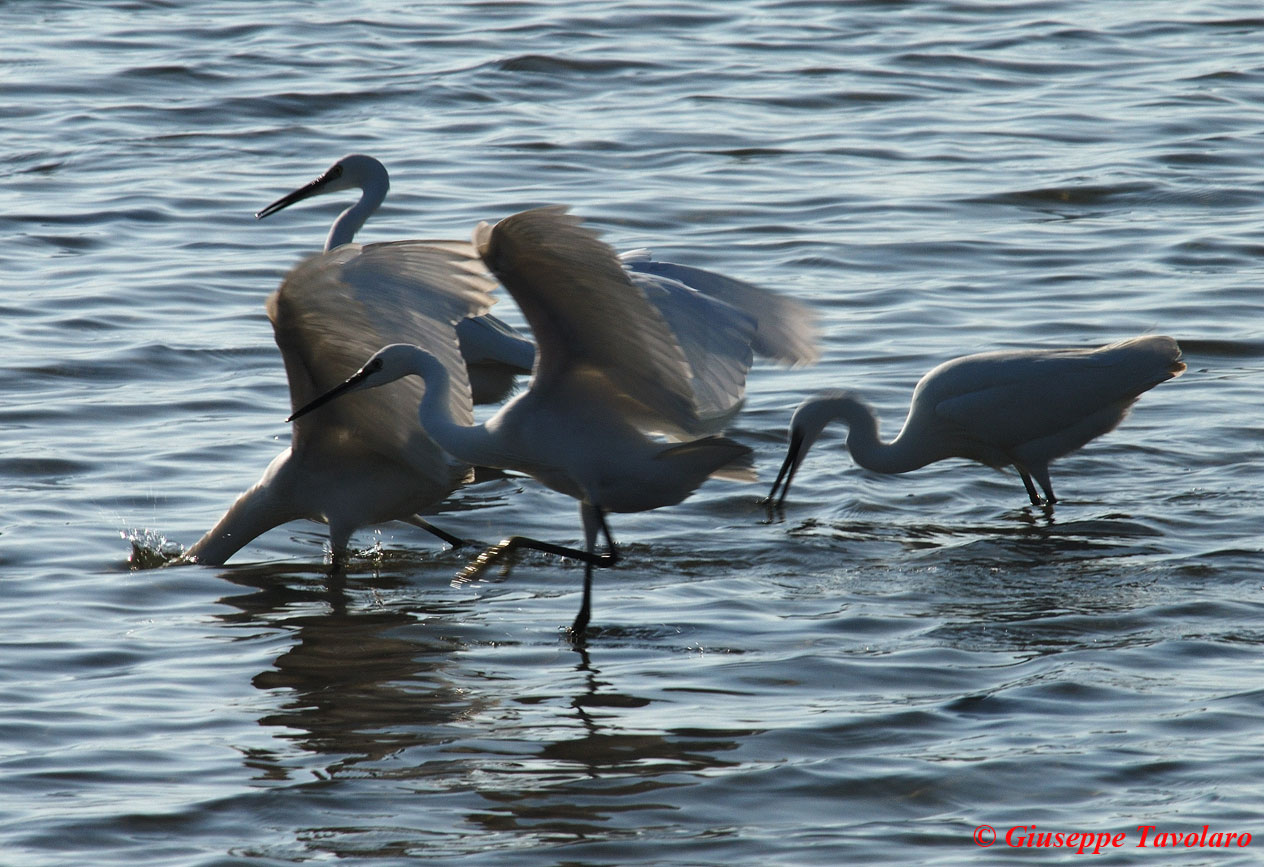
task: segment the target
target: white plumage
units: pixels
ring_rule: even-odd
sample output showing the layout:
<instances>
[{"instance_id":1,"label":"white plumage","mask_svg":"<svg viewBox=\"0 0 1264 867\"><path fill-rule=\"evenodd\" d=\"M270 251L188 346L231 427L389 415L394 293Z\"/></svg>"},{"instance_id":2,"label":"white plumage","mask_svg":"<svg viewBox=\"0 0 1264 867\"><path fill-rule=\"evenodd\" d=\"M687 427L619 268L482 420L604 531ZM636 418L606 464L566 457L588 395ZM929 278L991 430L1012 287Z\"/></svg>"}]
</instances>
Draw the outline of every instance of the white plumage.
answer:
<instances>
[{"instance_id":1,"label":"white plumage","mask_svg":"<svg viewBox=\"0 0 1264 867\"><path fill-rule=\"evenodd\" d=\"M534 547L579 558L586 563L583 601L571 634L582 636L589 620L592 566L613 564L617 553L605 519L606 513L642 511L681 502L711 475L753 479L749 448L710 432L741 403L757 320L726 303L693 292L665 316L629 274L612 250L561 208L542 208L514 215L492 227L482 223L475 233L475 244L482 259L522 309L537 341L537 361L529 387L483 424L473 426L452 415L447 394L452 381L451 368L421 347L390 345L375 354L356 375L294 414L297 418L345 394L418 375L427 385L419 410L422 427L447 451L464 462L523 472L580 502L586 549L581 551L515 536L486 552L468 571L476 571L516 547ZM717 337L705 352L693 353L689 346L700 314ZM609 551L599 556L594 549L599 531L605 536ZM671 443L646 436L660 430L684 441Z\"/></svg>"},{"instance_id":2,"label":"white plumage","mask_svg":"<svg viewBox=\"0 0 1264 867\"><path fill-rule=\"evenodd\" d=\"M888 444L879 440L877 419L872 409L850 391L827 392L805 400L791 417L789 450L769 495L770 502L785 481L777 503L784 501L795 473L826 424L839 419L849 426L847 446L855 462L864 468L883 473L902 473L950 457L968 458L993 467L1015 466L1034 505L1041 501L1032 479L1039 484L1049 503L1056 502L1048 472L1049 463L1115 428L1141 394L1185 370L1177 341L1165 336L1142 336L1094 349L1041 349L973 354L943 363L926 374L915 387L907 419L897 437Z\"/></svg>"},{"instance_id":3,"label":"white plumage","mask_svg":"<svg viewBox=\"0 0 1264 867\"><path fill-rule=\"evenodd\" d=\"M449 371L448 411L454 418L473 421L470 388L454 329L460 319L485 312L493 301L489 293L494 287L468 243L397 242L371 245L346 244L307 259L292 270L268 300L267 310L286 369L293 409L341 382L367 355L386 343L407 342L425 345ZM352 532L361 527L397 519L416 524L455 544L459 542L416 515L441 501L465 479L469 469L440 450L418 425L415 410L423 389L416 380L393 384L385 393L356 396L293 424L290 446L273 460L257 483L241 495L212 529L185 552L183 560L219 565L263 532L288 521L306 518L327 523L335 559L343 557Z\"/></svg>"}]
</instances>

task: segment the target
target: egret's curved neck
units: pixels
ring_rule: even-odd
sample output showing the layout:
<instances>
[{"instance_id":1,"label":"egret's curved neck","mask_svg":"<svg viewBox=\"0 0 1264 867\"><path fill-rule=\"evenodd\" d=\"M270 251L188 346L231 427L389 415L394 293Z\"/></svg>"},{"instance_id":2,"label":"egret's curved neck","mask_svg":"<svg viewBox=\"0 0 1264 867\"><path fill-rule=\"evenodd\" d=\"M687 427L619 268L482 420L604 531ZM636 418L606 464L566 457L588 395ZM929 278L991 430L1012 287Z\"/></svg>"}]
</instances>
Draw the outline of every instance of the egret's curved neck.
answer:
<instances>
[{"instance_id":1,"label":"egret's curved neck","mask_svg":"<svg viewBox=\"0 0 1264 867\"><path fill-rule=\"evenodd\" d=\"M452 416L450 400L451 383L448 371L441 361L423 350L417 348L414 358L414 372L425 380L425 389L419 408L420 421L427 434L443 449L458 460L468 464L502 468L506 467L492 437L483 425L465 425L458 422Z\"/></svg>"},{"instance_id":2,"label":"egret's curved neck","mask_svg":"<svg viewBox=\"0 0 1264 867\"><path fill-rule=\"evenodd\" d=\"M372 214L380 207L386 196L389 188L389 181L383 172L382 176L366 177L361 184L362 195L356 203L342 212L332 225L325 244L326 251L350 242Z\"/></svg>"},{"instance_id":3,"label":"egret's curved neck","mask_svg":"<svg viewBox=\"0 0 1264 867\"><path fill-rule=\"evenodd\" d=\"M848 396L829 400L829 411L832 418L843 421L849 428L847 446L855 462L863 468L882 473L901 473L917 469L935 460L919 444L900 436L888 444L880 440L878 419L871 407L854 397Z\"/></svg>"}]
</instances>

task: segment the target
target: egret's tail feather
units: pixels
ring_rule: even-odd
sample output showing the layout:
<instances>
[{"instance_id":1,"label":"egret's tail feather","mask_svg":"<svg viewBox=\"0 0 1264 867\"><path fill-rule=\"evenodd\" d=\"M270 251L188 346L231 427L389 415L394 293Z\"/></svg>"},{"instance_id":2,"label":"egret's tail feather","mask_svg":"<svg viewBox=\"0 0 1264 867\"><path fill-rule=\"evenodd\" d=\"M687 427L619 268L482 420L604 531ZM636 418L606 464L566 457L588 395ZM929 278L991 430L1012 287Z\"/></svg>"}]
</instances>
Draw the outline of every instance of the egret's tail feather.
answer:
<instances>
[{"instance_id":1,"label":"egret's tail feather","mask_svg":"<svg viewBox=\"0 0 1264 867\"><path fill-rule=\"evenodd\" d=\"M704 478L710 477L747 482L757 481L753 453L750 448L727 437L712 436L668 447L658 454L659 459L687 462L690 466L705 471Z\"/></svg>"}]
</instances>

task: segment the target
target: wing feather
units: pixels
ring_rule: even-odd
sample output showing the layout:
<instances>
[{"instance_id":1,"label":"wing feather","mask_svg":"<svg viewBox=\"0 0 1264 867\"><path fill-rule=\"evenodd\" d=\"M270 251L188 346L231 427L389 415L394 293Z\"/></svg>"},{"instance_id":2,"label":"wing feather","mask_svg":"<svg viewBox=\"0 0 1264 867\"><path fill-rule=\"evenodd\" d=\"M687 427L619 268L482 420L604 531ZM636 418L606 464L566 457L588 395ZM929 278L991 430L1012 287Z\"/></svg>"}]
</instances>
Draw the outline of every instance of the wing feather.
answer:
<instances>
[{"instance_id":1,"label":"wing feather","mask_svg":"<svg viewBox=\"0 0 1264 867\"><path fill-rule=\"evenodd\" d=\"M702 425L695 433L720 431L740 408L744 399L747 374L753 360L752 343L758 325L752 317L720 300L705 295L671 278L633 271L629 276L668 324L689 365L694 402Z\"/></svg>"},{"instance_id":2,"label":"wing feather","mask_svg":"<svg viewBox=\"0 0 1264 867\"><path fill-rule=\"evenodd\" d=\"M795 366L812 364L819 360L820 352L817 342L815 313L800 301L725 275L692 266L653 260L648 250L639 249L621 254L620 259L634 274L653 275L673 280L714 299L721 300L751 317L756 322L756 334L751 342L755 354Z\"/></svg>"},{"instance_id":3,"label":"wing feather","mask_svg":"<svg viewBox=\"0 0 1264 867\"><path fill-rule=\"evenodd\" d=\"M483 223L475 231L475 245L484 261L518 303L534 335L538 352L531 388L545 392L580 368L603 375L611 385L611 399L623 403L635 423L654 429L691 432L702 426L695 400L690 365L668 324L626 273L613 250L561 206L522 211L491 226Z\"/></svg>"},{"instance_id":4,"label":"wing feather","mask_svg":"<svg viewBox=\"0 0 1264 867\"><path fill-rule=\"evenodd\" d=\"M468 425L473 419L469 384L455 334L455 324L465 317L484 313L493 303L489 293L494 286L468 243L402 241L367 245L349 244L310 257L293 268L267 302L267 312L288 373L292 408L297 409L347 378L381 347L393 343L412 343L427 349L443 362L452 377L451 406L454 418ZM353 436L364 445L392 456L409 456L423 469L434 467L438 451L420 427L416 412L424 387L419 378L409 377L381 388L349 395L320 409L320 425L308 426L306 418L295 422L293 436L297 447L305 436Z\"/></svg>"}]
</instances>

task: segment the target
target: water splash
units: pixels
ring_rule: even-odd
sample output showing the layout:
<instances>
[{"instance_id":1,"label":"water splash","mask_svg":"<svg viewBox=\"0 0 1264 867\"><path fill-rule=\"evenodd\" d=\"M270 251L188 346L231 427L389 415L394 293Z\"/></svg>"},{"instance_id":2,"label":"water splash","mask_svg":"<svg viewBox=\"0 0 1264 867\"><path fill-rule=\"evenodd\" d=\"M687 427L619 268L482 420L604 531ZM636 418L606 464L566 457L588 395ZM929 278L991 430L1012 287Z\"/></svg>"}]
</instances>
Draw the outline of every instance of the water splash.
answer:
<instances>
[{"instance_id":1,"label":"water splash","mask_svg":"<svg viewBox=\"0 0 1264 867\"><path fill-rule=\"evenodd\" d=\"M131 549L128 559L128 568L132 571L139 571L157 568L167 565L179 558L184 552L183 545L169 540L165 536L148 529L129 529L119 534L129 543Z\"/></svg>"}]
</instances>

